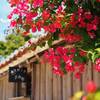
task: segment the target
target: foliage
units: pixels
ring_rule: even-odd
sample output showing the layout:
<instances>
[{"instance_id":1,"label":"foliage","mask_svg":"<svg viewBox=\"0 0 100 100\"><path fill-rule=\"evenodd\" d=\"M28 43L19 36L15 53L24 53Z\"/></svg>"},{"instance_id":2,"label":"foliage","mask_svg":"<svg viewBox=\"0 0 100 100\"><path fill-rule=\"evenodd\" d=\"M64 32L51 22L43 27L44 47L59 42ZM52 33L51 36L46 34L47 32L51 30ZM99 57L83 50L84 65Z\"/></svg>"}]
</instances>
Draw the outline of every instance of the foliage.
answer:
<instances>
[{"instance_id":1,"label":"foliage","mask_svg":"<svg viewBox=\"0 0 100 100\"><path fill-rule=\"evenodd\" d=\"M74 45L73 49L76 49L76 52L74 52L73 56L69 62L64 62L62 57L63 55L59 55L62 56L60 57L61 65L66 65L62 67L55 64L59 61L59 60L55 63L55 61L53 61L53 72L60 75L65 74L62 72L72 72L69 68L70 66L70 69L75 69L75 68L74 64L77 60L79 64L78 68L83 63L81 62L87 63L85 62L89 59L94 63L96 64L96 68L95 69L100 72L100 0L8 0L8 1L13 9L13 10L8 16L8 18L12 20L10 26L14 28L19 30L19 32L21 28L23 31L23 33L21 34L27 35L31 33L33 33L37 31L41 31L41 29L42 29L46 30L44 31L50 33L52 37L47 41L48 45L51 45L52 42L58 39L58 41L61 37L64 40L67 45ZM59 56L57 49L56 49L52 52L48 52L46 56L49 56L52 60L52 58L57 59L55 58ZM80 50L85 52L85 56L84 57L80 57L80 53L79 55ZM77 70L77 72L76 76L79 77L81 72L79 71L81 70ZM70 57L70 52L66 54L65 52L64 56ZM62 49L59 53L63 52L63 46ZM51 63L51 60L47 60ZM68 63L70 63L69 65L68 67Z\"/></svg>"},{"instance_id":2,"label":"foliage","mask_svg":"<svg viewBox=\"0 0 100 100\"><path fill-rule=\"evenodd\" d=\"M7 36L6 37L5 41L0 41L0 55L4 57L7 57L9 55L21 46L23 46L25 43L25 38L19 34L10 34Z\"/></svg>"}]
</instances>

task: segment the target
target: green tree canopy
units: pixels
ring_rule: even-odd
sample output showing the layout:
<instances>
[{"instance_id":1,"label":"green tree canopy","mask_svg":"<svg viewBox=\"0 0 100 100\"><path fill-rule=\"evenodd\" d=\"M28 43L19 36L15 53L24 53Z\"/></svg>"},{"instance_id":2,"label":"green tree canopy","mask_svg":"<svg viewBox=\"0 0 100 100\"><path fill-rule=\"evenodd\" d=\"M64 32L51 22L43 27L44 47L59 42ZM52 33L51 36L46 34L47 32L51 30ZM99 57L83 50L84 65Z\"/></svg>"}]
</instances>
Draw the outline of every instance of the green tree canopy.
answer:
<instances>
[{"instance_id":1,"label":"green tree canopy","mask_svg":"<svg viewBox=\"0 0 100 100\"><path fill-rule=\"evenodd\" d=\"M26 41L25 37L24 37L20 34L9 34L8 36L7 34L5 41L0 41L0 55L4 57L6 57L16 50L17 49L25 44L25 39Z\"/></svg>"}]
</instances>

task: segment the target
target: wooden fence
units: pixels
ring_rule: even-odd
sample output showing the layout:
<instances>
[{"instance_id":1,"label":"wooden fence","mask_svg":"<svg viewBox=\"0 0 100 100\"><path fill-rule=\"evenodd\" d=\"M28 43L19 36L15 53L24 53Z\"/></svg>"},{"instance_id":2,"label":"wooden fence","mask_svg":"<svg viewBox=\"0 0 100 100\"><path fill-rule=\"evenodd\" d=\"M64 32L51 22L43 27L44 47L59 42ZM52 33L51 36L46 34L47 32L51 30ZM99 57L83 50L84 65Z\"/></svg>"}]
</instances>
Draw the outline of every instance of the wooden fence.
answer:
<instances>
[{"instance_id":1,"label":"wooden fence","mask_svg":"<svg viewBox=\"0 0 100 100\"><path fill-rule=\"evenodd\" d=\"M100 73L97 72L93 70L93 66L90 61L87 66L86 71L83 75L81 79L79 80L74 77L73 74L69 73L68 74L63 76L64 77L55 76L57 75L52 74L52 67L48 64L40 64L34 65L33 63L32 69L33 67L32 76L33 76L32 79L32 84L33 82L32 89L32 100L70 100L69 98L76 92L81 90L85 90L85 86L86 84L89 80L93 80L95 81L97 86L100 87Z\"/></svg>"}]
</instances>

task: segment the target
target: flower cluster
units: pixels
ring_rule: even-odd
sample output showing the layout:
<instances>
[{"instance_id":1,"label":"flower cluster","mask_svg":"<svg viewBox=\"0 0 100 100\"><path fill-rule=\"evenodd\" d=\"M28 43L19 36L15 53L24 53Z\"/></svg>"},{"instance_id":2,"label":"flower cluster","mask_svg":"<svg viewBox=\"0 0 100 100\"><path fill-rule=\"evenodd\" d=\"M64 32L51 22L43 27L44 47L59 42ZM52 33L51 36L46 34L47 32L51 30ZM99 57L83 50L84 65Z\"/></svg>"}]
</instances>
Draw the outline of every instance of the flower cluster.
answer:
<instances>
[{"instance_id":1,"label":"flower cluster","mask_svg":"<svg viewBox=\"0 0 100 100\"><path fill-rule=\"evenodd\" d=\"M64 47L60 47L58 46L55 50L50 48L49 52L46 52L45 55L48 60L53 67L53 72L57 74L62 75L67 72L74 72L75 75L78 79L83 72L84 72L85 68L84 63L86 59L85 60L86 57L92 59L93 63L95 60L93 59L97 58L95 66L96 70L100 70L99 66L100 64L98 59L100 59L98 55L100 55L100 53L96 54L96 58L94 52L92 58L85 54L87 53L82 51L93 51L100 46L100 8L100 0L9 0L7 1L11 4L12 10L12 11L8 16L8 17L11 21L11 22L10 26L20 31L20 29L24 31L20 32L25 36L29 36L29 33L33 33L37 31L41 31L41 29L45 30L45 32L50 33L51 37L47 41L48 44L58 38L58 39L63 38L66 44L74 44L76 48L69 49L71 48L67 49Z\"/></svg>"},{"instance_id":2,"label":"flower cluster","mask_svg":"<svg viewBox=\"0 0 100 100\"><path fill-rule=\"evenodd\" d=\"M98 30L99 26L97 25L100 25L100 17L97 16L92 14L90 11L86 11L81 8L78 8L78 11L72 14L71 18L71 22L70 22L73 28L77 27L81 29L82 29L82 28L86 30L86 33L91 37L89 38L94 39L96 36L95 32Z\"/></svg>"},{"instance_id":3,"label":"flower cluster","mask_svg":"<svg viewBox=\"0 0 100 100\"><path fill-rule=\"evenodd\" d=\"M68 33L70 34L60 34L60 37L64 39L67 43L71 44L82 41L82 36L78 34L72 33Z\"/></svg>"},{"instance_id":4,"label":"flower cluster","mask_svg":"<svg viewBox=\"0 0 100 100\"><path fill-rule=\"evenodd\" d=\"M81 74L85 71L85 63L87 62L83 61L80 61L79 63L78 59L82 59L82 57L86 56L86 52L85 52L81 50L78 52L80 52L78 55L77 51L79 51L75 48L68 49L64 47L59 47L54 50L53 48L49 49L49 51L47 52L45 52L44 58L52 65L53 69L53 71L54 73L62 76L64 73L69 72L73 72L75 73L75 77L78 78L80 78Z\"/></svg>"},{"instance_id":5,"label":"flower cluster","mask_svg":"<svg viewBox=\"0 0 100 100\"><path fill-rule=\"evenodd\" d=\"M8 15L8 18L15 22L15 20L13 20L13 19L15 15L19 17L15 18L17 19L16 22L16 24L13 24L12 21L10 26L12 27L19 26L20 26L24 29L26 30L24 31L30 32L32 31L33 33L37 31L37 30L40 31L41 31L41 29L42 27L45 31L53 33L56 32L57 29L61 29L62 27L62 26L61 22L65 21L64 18L64 13L65 15L64 8L64 2L62 1L61 5L57 7L55 11L54 11L54 15L53 13L51 17L51 14L53 9L55 9L55 7L56 5L52 3L48 4L48 8L50 9L43 9L43 12L41 13L39 8L41 8L45 2L42 0L38 1L40 0L34 0L34 1L30 3L29 0L18 0L20 1L12 0L8 1L12 4L11 5L17 4L14 7L13 11ZM25 26L27 25L29 26L27 30Z\"/></svg>"}]
</instances>

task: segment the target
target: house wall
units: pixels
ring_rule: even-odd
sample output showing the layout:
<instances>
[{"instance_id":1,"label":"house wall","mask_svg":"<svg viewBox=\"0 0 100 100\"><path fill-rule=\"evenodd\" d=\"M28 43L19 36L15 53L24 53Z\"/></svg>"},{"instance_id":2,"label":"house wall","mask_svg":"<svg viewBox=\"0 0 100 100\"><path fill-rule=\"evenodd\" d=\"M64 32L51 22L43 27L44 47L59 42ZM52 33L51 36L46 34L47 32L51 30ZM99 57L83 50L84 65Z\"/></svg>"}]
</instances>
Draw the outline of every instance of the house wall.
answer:
<instances>
[{"instance_id":1,"label":"house wall","mask_svg":"<svg viewBox=\"0 0 100 100\"><path fill-rule=\"evenodd\" d=\"M14 96L14 91L15 93L14 88L14 84L13 83L9 83L8 80L8 75L6 75L1 78L0 79L0 100L9 100L7 99Z\"/></svg>"},{"instance_id":2,"label":"house wall","mask_svg":"<svg viewBox=\"0 0 100 100\"><path fill-rule=\"evenodd\" d=\"M65 75L62 77L56 75L52 73L52 66L49 64L48 63L42 64L39 63L39 64L32 63L30 67L31 68L30 70L32 78L32 84L31 91L32 89L31 96L31 100L70 100L69 98L76 92L81 90L85 90L85 86L86 84L89 80L93 80L95 81L97 86L100 87L100 73L96 72L94 69L94 68L90 61L86 66L86 70L80 80L76 79L73 75L74 74L69 73ZM8 80L8 75L6 75L1 78L0 79L0 100L9 100L8 98L11 98L15 96L16 91L14 83L9 83ZM25 90L21 89L20 87L21 91L23 90L23 93L20 94L24 94ZM21 100L27 100L24 98L22 99L20 99ZM10 100L15 100L14 98ZM25 96L24 95L20 95L23 96ZM29 97L28 100L30 100ZM16 100L20 100L19 99L17 99Z\"/></svg>"},{"instance_id":3,"label":"house wall","mask_svg":"<svg viewBox=\"0 0 100 100\"><path fill-rule=\"evenodd\" d=\"M30 100L70 100L69 98L76 92L81 90L85 90L85 86L86 84L89 80L93 80L95 81L97 86L100 87L100 73L97 72L92 69L94 69L92 64L91 63L90 61L86 66L86 71L83 75L80 80L76 79L73 75L74 74L69 73L66 75L65 75L62 77L52 74L52 68L48 63L44 64L33 64L32 67L32 77L33 75L32 80L32 99Z\"/></svg>"}]
</instances>

